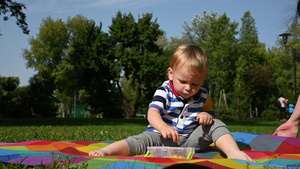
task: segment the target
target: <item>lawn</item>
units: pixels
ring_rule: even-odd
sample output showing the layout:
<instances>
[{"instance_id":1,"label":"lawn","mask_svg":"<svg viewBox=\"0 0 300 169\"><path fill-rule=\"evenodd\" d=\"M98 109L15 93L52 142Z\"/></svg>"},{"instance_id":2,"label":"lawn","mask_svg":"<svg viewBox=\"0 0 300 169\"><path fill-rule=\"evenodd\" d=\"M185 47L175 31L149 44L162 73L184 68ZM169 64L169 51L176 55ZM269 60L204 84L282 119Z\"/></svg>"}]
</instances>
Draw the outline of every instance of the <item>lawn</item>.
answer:
<instances>
[{"instance_id":1,"label":"lawn","mask_svg":"<svg viewBox=\"0 0 300 169\"><path fill-rule=\"evenodd\" d=\"M67 119L57 118L40 118L18 119L10 119L0 118L0 142L16 142L34 140L53 140L57 141L62 140L84 140L88 141L95 140L97 141L102 140L119 140L127 137L131 135L135 135L145 131L148 124L147 119L107 119L85 118L71 118ZM274 121L264 121L257 119L251 119L253 120L239 122L229 121L223 121L228 125L230 132L243 132L267 134L272 134L282 122Z\"/></svg>"}]
</instances>

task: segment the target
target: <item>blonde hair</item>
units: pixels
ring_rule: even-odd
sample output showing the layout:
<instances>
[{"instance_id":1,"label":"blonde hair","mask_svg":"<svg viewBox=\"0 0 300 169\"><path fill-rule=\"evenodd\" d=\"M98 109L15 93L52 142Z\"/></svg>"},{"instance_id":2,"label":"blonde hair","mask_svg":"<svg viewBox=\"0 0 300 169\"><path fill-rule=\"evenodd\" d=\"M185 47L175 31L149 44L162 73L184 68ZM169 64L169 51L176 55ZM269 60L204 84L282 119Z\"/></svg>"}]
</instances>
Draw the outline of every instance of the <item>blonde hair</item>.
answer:
<instances>
[{"instance_id":1,"label":"blonde hair","mask_svg":"<svg viewBox=\"0 0 300 169\"><path fill-rule=\"evenodd\" d=\"M194 45L184 45L177 48L171 57L170 63L170 67L174 70L176 70L180 64L180 67L184 66L187 67L188 70L194 74L198 75L199 74L206 74L208 70L209 66L209 62L205 51L204 49L198 46Z\"/></svg>"}]
</instances>

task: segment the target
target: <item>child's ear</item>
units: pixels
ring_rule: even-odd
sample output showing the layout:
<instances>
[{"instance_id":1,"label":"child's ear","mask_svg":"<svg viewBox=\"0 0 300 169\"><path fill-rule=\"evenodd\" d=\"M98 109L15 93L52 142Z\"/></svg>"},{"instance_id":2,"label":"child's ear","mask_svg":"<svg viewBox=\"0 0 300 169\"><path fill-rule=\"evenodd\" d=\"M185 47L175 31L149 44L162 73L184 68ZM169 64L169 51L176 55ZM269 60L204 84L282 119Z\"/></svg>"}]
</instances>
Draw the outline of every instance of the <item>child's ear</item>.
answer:
<instances>
[{"instance_id":1,"label":"child's ear","mask_svg":"<svg viewBox=\"0 0 300 169\"><path fill-rule=\"evenodd\" d=\"M168 69L168 76L170 81L174 80L173 79L173 70L170 66Z\"/></svg>"}]
</instances>

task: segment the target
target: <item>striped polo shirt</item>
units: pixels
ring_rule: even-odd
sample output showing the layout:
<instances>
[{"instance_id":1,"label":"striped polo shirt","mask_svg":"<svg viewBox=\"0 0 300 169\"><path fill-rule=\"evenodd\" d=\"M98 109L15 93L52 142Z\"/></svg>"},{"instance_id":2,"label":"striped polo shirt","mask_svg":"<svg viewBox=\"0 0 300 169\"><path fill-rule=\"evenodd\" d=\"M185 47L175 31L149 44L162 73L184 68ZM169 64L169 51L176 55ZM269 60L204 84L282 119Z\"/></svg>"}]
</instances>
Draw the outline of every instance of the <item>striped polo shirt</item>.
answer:
<instances>
[{"instance_id":1,"label":"striped polo shirt","mask_svg":"<svg viewBox=\"0 0 300 169\"><path fill-rule=\"evenodd\" d=\"M156 108L160 113L164 122L173 126L177 129L179 135L184 136L189 136L199 125L199 121L193 121L197 116L201 112L206 112L213 116L214 116L214 111L211 100L206 89L202 87L199 90L189 101L184 100L181 96L178 95L174 89L173 85L171 81L165 81L162 86L158 87L155 93L152 101L149 106L149 108ZM147 132L158 132L149 124L147 128Z\"/></svg>"}]
</instances>

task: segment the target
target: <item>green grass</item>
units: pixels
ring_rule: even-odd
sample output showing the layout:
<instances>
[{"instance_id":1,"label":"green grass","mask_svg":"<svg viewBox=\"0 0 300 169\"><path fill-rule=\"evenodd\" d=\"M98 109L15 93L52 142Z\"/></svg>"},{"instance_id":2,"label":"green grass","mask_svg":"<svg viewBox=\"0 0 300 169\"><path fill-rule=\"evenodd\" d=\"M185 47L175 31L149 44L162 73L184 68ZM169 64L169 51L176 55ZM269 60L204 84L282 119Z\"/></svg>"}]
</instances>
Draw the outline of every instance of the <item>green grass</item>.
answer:
<instances>
[{"instance_id":1,"label":"green grass","mask_svg":"<svg viewBox=\"0 0 300 169\"><path fill-rule=\"evenodd\" d=\"M254 133L267 134L272 135L279 126L285 122L273 121L264 121L256 119L257 120L247 121L242 121L238 122L234 121L235 122L229 121L225 121L228 127L231 132L243 132Z\"/></svg>"},{"instance_id":2,"label":"green grass","mask_svg":"<svg viewBox=\"0 0 300 169\"><path fill-rule=\"evenodd\" d=\"M56 118L42 118L20 119L6 119L0 118L0 142L16 142L34 140L85 140L89 141L94 140L120 140L132 135L136 135L146 130L148 123L146 119L104 119L72 118L68 119ZM277 127L284 122L272 121L264 121L257 119L250 121L237 122L229 121L223 121L228 125L230 132L243 132L267 134L273 134Z\"/></svg>"},{"instance_id":3,"label":"green grass","mask_svg":"<svg viewBox=\"0 0 300 169\"><path fill-rule=\"evenodd\" d=\"M49 119L39 118L35 119L0 119L0 135L3 137L0 137L0 142L14 142L34 140L101 140L119 140L127 137L131 135L139 134L145 130L148 122L144 119L94 119L74 118L70 119L54 118Z\"/></svg>"}]
</instances>

